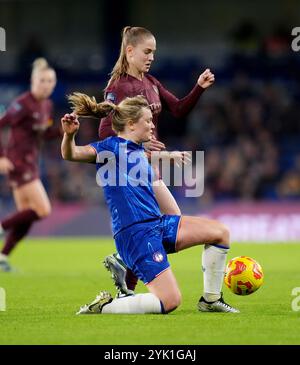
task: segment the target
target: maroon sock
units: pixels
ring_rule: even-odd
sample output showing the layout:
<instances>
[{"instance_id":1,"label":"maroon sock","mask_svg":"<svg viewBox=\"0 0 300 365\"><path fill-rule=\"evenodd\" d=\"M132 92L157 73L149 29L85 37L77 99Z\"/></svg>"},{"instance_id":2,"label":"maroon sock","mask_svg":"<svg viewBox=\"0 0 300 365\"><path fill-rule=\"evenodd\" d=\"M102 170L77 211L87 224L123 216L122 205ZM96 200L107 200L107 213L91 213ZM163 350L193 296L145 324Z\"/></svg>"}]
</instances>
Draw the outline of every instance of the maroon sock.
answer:
<instances>
[{"instance_id":1,"label":"maroon sock","mask_svg":"<svg viewBox=\"0 0 300 365\"><path fill-rule=\"evenodd\" d=\"M138 280L138 279L132 271L128 268L127 268L125 281L126 281L127 288L134 291L136 287Z\"/></svg>"},{"instance_id":2,"label":"maroon sock","mask_svg":"<svg viewBox=\"0 0 300 365\"><path fill-rule=\"evenodd\" d=\"M24 224L31 223L39 219L39 217L35 211L31 209L27 209L16 213L4 219L1 223L1 225L5 231L8 230L12 229L19 225Z\"/></svg>"},{"instance_id":3,"label":"maroon sock","mask_svg":"<svg viewBox=\"0 0 300 365\"><path fill-rule=\"evenodd\" d=\"M9 255L10 253L17 244L28 232L33 222L29 222L29 223L20 224L11 229L6 237L4 246L1 252L1 253L5 255Z\"/></svg>"}]
</instances>

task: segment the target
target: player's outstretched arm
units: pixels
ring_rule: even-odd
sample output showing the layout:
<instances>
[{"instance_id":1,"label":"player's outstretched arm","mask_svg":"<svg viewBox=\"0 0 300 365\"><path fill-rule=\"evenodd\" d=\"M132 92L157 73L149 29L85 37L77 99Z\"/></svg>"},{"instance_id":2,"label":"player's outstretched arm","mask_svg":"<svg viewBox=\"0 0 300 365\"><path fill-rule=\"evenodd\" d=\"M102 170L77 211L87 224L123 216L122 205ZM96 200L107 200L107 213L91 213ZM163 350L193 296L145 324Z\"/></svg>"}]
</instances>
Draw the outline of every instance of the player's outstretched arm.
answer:
<instances>
[{"instance_id":1,"label":"player's outstretched arm","mask_svg":"<svg viewBox=\"0 0 300 365\"><path fill-rule=\"evenodd\" d=\"M211 86L215 80L215 75L209 70L211 69L207 69L202 73L201 73L197 81L197 83L188 95L180 99L179 99L165 88L159 82L157 85L161 99L164 104L174 117L179 118L185 117L195 106L204 90Z\"/></svg>"},{"instance_id":2,"label":"player's outstretched arm","mask_svg":"<svg viewBox=\"0 0 300 365\"><path fill-rule=\"evenodd\" d=\"M79 129L80 124L76 115L73 113L71 114L65 114L61 120L62 128L64 133L63 138L61 145L61 151L63 159L71 161L84 162L95 162L96 158L96 152L94 148L88 145L86 146L77 146L75 142L75 136Z\"/></svg>"}]
</instances>

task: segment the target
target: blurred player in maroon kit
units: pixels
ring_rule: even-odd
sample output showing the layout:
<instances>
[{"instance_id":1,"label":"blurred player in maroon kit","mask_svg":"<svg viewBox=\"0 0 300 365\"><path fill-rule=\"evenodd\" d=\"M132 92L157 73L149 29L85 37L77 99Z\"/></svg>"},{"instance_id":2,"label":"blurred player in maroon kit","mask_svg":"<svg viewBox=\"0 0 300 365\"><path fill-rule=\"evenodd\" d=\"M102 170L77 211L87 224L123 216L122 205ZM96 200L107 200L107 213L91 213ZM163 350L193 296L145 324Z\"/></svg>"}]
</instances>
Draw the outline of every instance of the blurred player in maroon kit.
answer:
<instances>
[{"instance_id":1,"label":"blurred player in maroon kit","mask_svg":"<svg viewBox=\"0 0 300 365\"><path fill-rule=\"evenodd\" d=\"M139 95L143 95L147 100L150 105L153 116L153 122L155 126L155 134L157 130L158 117L163 107L171 112L174 117L179 118L185 117L193 108L196 104L204 90L213 84L215 79L213 73L207 68L199 77L196 84L186 97L179 99L170 92L155 78L147 73L148 72L154 59L154 55L156 50L156 42L155 38L149 30L139 27L130 27L128 26L123 29L120 55L112 71L110 79L105 90L105 100L118 104L126 97L133 97ZM125 269L122 262L117 254L106 256L104 263L107 269L111 272L116 286L122 294L132 294L137 283L137 279L129 269ZM180 209L170 191L160 178L153 186L154 193L159 205L161 212L168 215L181 215ZM102 119L99 128L99 135L100 139L104 139L115 134L111 127L112 123L112 115ZM165 150L165 145L157 139L157 134L156 134L151 141L143 144L147 152Z\"/></svg>"},{"instance_id":2,"label":"blurred player in maroon kit","mask_svg":"<svg viewBox=\"0 0 300 365\"><path fill-rule=\"evenodd\" d=\"M52 101L48 99L54 90L56 83L56 72L50 67L45 59L39 58L34 63L31 78L31 90L20 95L10 106L5 114L0 120L0 128L7 126L11 129L9 142L7 148L3 147L0 140L0 173L7 175L18 212L0 221L0 233L6 233L4 245L0 254L0 271L11 271L11 267L8 261L8 256L17 244L28 232L34 222L49 215L51 211L51 206L46 192L41 182L39 175L38 161L40 144L42 140L62 136L61 129L53 126L52 114L53 110Z\"/></svg>"}]
</instances>

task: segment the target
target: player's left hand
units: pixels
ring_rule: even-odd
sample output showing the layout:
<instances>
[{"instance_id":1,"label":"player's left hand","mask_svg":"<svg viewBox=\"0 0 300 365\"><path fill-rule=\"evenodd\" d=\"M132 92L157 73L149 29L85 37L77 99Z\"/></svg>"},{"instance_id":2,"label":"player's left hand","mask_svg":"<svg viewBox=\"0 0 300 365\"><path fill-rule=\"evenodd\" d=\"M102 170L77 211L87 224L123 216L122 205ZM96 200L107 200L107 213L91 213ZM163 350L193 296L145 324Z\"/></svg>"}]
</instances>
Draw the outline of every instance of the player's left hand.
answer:
<instances>
[{"instance_id":1,"label":"player's left hand","mask_svg":"<svg viewBox=\"0 0 300 365\"><path fill-rule=\"evenodd\" d=\"M150 150L147 154L147 151L146 154L149 160L151 160L152 167L157 165L157 163L161 160L169 160L173 162L177 167L182 167L180 166L185 165L191 162L191 156L189 152L183 151L160 151L155 157L155 159L151 159L152 157Z\"/></svg>"},{"instance_id":2,"label":"player's left hand","mask_svg":"<svg viewBox=\"0 0 300 365\"><path fill-rule=\"evenodd\" d=\"M189 153L185 151L173 151L171 152L170 153L170 157L174 162L177 167L181 167L183 163L185 165L190 162L191 162L191 157L190 153Z\"/></svg>"},{"instance_id":3,"label":"player's left hand","mask_svg":"<svg viewBox=\"0 0 300 365\"><path fill-rule=\"evenodd\" d=\"M166 148L164 144L164 143L161 142L157 140L155 136L152 136L151 140L147 142L144 142L143 145L146 151L147 152L156 151L160 151L165 149Z\"/></svg>"},{"instance_id":4,"label":"player's left hand","mask_svg":"<svg viewBox=\"0 0 300 365\"><path fill-rule=\"evenodd\" d=\"M212 85L213 84L215 80L215 75L209 70L211 69L206 69L199 77L197 82L199 86L200 86L205 89Z\"/></svg>"}]
</instances>

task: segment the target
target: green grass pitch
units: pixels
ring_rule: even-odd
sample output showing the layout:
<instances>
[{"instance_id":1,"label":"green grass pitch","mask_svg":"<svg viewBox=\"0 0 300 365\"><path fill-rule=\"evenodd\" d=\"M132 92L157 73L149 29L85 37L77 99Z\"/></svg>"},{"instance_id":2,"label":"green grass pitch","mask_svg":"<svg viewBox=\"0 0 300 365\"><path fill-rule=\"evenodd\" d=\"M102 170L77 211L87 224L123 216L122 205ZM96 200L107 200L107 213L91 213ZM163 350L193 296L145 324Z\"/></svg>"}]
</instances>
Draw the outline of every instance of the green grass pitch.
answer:
<instances>
[{"instance_id":1,"label":"green grass pitch","mask_svg":"<svg viewBox=\"0 0 300 365\"><path fill-rule=\"evenodd\" d=\"M291 305L293 299L292 292L293 288L300 287L300 244L233 244L227 259L241 255L248 255L258 260L264 269L265 277L264 285L255 293L249 296L242 297L232 294L227 288L223 287L225 300L241 310L241 314L199 313L196 308L196 304L202 291L201 246L170 256L170 262L177 278L183 295L183 302L180 308L168 315L102 315L76 316L75 313L79 306L93 299L99 290L105 289L115 293L115 289L107 271L103 267L101 261L104 256L115 250L111 239L91 238L62 239L29 239L18 247L12 257L12 264L19 269L14 273L0 273L0 287L5 288L7 299L7 310L0 313L0 344L107 344L111 345L130 344L181 344L300 344L300 311L293 311ZM147 291L141 283L137 287L138 292Z\"/></svg>"}]
</instances>

